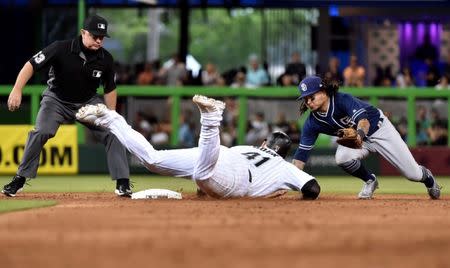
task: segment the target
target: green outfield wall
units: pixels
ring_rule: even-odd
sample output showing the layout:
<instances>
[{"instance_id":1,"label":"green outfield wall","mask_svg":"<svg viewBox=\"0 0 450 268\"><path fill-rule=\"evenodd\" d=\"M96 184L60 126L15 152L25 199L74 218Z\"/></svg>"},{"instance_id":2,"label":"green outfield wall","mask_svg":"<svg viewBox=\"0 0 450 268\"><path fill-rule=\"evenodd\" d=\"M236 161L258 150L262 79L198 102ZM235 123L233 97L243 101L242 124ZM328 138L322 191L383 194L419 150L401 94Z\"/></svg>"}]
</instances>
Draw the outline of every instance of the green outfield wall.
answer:
<instances>
[{"instance_id":1,"label":"green outfield wall","mask_svg":"<svg viewBox=\"0 0 450 268\"><path fill-rule=\"evenodd\" d=\"M266 99L277 98L285 98L294 99L299 96L298 91L295 87L266 87L255 89L237 89L226 87L177 87L155 86L119 86L118 91L119 96L148 97L166 97L171 98L171 108L170 112L172 127L173 130L171 134L170 141L171 146L177 146L178 129L180 124L179 119L181 98L190 97L196 94L201 94L213 97L237 97L239 105L238 132L238 143L243 145L245 138L248 117L247 104L249 98L262 98ZM346 92L358 97L368 98L370 103L377 106L379 100L384 98L404 100L407 104L408 138L408 144L411 148L416 146L416 127L415 123L416 117L416 100L421 99L443 99L447 101L447 106L450 104L450 90L436 90L432 88L409 88L403 89L366 87L368 88L344 88L340 91ZM33 85L25 87L23 95L30 97L30 107L21 107L30 114L28 114L29 123L34 124L39 107L40 97L45 87L44 85ZM12 87L9 85L0 85L0 96L8 96ZM6 104L2 104L2 108L1 117L14 117L14 113L5 113ZM79 143L84 144L84 132L79 131ZM447 114L448 125L450 126L450 107L447 107ZM450 134L448 144L450 145Z\"/></svg>"}]
</instances>

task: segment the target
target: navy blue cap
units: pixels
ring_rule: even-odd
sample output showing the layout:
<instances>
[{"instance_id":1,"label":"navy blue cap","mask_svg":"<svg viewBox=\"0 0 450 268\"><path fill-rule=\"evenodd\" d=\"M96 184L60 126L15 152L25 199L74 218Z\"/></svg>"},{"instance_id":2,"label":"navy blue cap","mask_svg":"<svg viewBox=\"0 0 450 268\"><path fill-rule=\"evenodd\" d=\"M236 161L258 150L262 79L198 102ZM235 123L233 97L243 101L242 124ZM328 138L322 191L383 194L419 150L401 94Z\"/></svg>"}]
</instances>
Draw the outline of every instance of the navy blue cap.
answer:
<instances>
[{"instance_id":1,"label":"navy blue cap","mask_svg":"<svg viewBox=\"0 0 450 268\"><path fill-rule=\"evenodd\" d=\"M310 76L305 78L300 82L300 83L298 87L299 93L301 94L299 98L297 99L301 99L305 97L313 94L323 89L322 79L320 77L316 76Z\"/></svg>"}]
</instances>

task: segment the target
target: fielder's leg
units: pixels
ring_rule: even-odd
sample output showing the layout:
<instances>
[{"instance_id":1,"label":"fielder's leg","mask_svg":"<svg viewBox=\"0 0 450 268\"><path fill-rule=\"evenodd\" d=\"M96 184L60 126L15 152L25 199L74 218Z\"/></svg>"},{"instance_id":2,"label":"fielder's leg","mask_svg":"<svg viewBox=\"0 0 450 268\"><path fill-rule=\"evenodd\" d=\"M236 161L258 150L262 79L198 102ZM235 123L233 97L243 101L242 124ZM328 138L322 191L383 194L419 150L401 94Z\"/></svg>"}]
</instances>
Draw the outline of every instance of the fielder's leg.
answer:
<instances>
[{"instance_id":1,"label":"fielder's leg","mask_svg":"<svg viewBox=\"0 0 450 268\"><path fill-rule=\"evenodd\" d=\"M360 160L365 158L369 154L369 150L367 148L357 149L348 148L344 146L339 145L336 151L336 162L344 171L353 176L359 178L364 181L364 185L358 195L358 199L371 199L375 191L378 187L378 181L375 175L368 171Z\"/></svg>"},{"instance_id":2,"label":"fielder's leg","mask_svg":"<svg viewBox=\"0 0 450 268\"><path fill-rule=\"evenodd\" d=\"M393 125L386 117L379 130L372 135L373 145L376 150L387 160L394 166L409 180L417 182L422 182L426 187L429 195L431 199L438 199L440 196L440 191L441 187L428 169L417 164L408 147L404 141L403 141Z\"/></svg>"}]
</instances>

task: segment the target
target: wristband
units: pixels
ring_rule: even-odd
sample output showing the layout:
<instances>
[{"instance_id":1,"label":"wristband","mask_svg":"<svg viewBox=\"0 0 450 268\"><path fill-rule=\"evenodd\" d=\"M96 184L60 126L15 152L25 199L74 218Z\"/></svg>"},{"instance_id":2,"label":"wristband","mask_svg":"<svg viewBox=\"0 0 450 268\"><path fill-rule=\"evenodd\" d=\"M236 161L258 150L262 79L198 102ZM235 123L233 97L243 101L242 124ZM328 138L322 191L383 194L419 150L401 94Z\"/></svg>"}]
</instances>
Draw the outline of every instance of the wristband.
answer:
<instances>
[{"instance_id":1,"label":"wristband","mask_svg":"<svg viewBox=\"0 0 450 268\"><path fill-rule=\"evenodd\" d=\"M366 135L364 131L361 129L357 129L357 132L359 136L360 136L363 141L366 139Z\"/></svg>"}]
</instances>

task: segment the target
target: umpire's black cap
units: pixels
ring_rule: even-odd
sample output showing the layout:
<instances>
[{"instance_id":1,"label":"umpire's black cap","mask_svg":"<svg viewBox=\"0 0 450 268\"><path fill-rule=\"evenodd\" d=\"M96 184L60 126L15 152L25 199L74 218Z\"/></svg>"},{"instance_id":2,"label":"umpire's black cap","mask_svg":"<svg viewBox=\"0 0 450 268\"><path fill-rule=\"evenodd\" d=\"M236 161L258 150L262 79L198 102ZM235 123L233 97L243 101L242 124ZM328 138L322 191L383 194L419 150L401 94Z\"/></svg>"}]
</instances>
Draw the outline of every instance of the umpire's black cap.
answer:
<instances>
[{"instance_id":1,"label":"umpire's black cap","mask_svg":"<svg viewBox=\"0 0 450 268\"><path fill-rule=\"evenodd\" d=\"M298 87L298 88L301 95L298 99L300 99L313 94L323 89L322 79L320 77L316 76L311 76L304 78L300 83Z\"/></svg>"},{"instance_id":2,"label":"umpire's black cap","mask_svg":"<svg viewBox=\"0 0 450 268\"><path fill-rule=\"evenodd\" d=\"M87 18L86 19L84 23L84 30L86 30L90 33L96 36L104 36L109 37L108 32L107 34L108 24L107 20L100 16L96 15L92 15Z\"/></svg>"}]
</instances>

